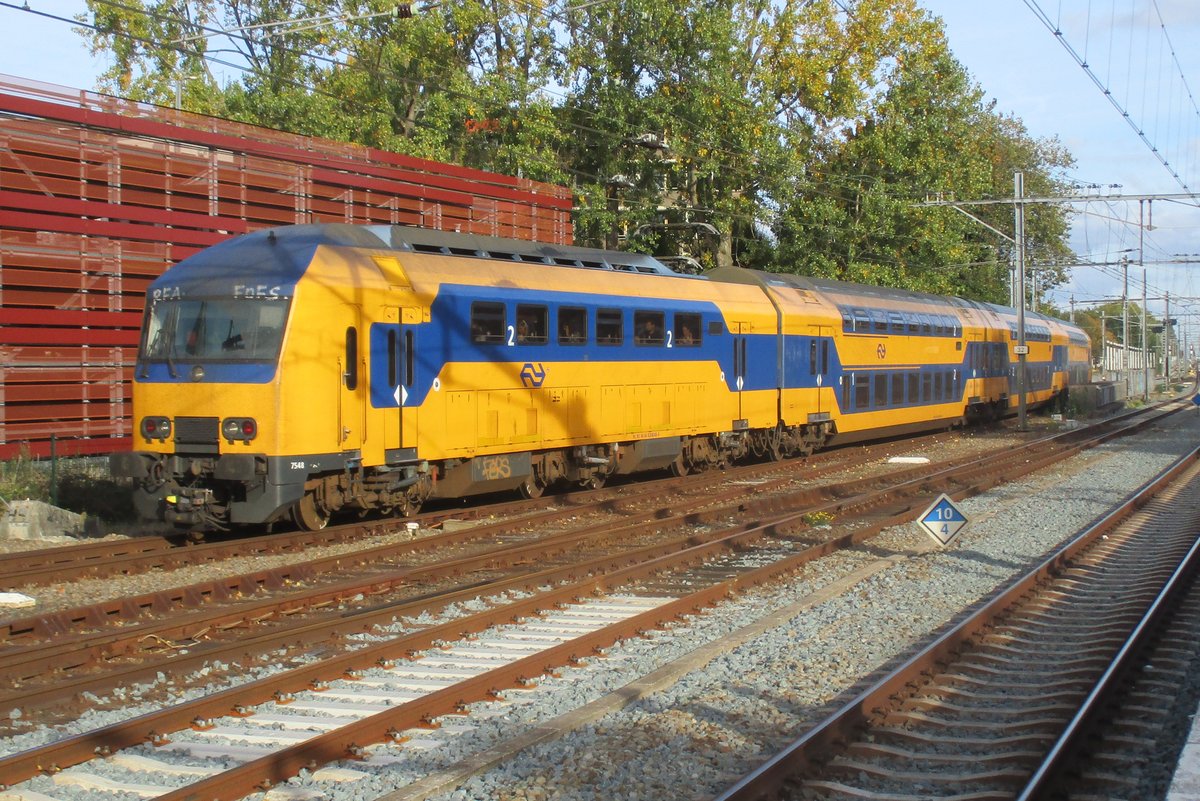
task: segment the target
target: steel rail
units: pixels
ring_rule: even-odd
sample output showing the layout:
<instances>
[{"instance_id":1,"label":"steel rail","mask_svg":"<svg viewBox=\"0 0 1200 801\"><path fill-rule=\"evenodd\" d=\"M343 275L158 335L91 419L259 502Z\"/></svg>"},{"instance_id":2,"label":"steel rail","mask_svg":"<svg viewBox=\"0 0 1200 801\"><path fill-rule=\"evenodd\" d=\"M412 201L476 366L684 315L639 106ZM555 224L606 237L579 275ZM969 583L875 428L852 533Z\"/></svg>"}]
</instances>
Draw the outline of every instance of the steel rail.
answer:
<instances>
[{"instance_id":1,"label":"steel rail","mask_svg":"<svg viewBox=\"0 0 1200 801\"><path fill-rule=\"evenodd\" d=\"M9 676L26 676L22 689L0 698L0 703L9 703L29 709L63 706L83 691L99 693L124 683L152 678L164 665L177 673L185 667L199 667L207 661L245 658L249 654L328 638L330 630L346 624L345 618L315 622L212 646L191 644L185 657L174 654L164 662L124 666L97 676L93 674L66 681L56 681L52 687L29 688L32 677L45 677L48 666L59 672L67 668L99 663L134 650L160 650L159 644L182 640L216 629L238 627L280 617L307 608L338 603L359 595L379 595L405 583L495 567L504 562L537 561L545 542L502 547L495 552L453 561L421 575L420 570L346 582L293 595L279 601L263 600L176 620L123 627L117 634L99 633L51 648L40 648L7 656L5 669ZM990 455L945 462L936 473L927 473L927 467L916 467L887 476L891 486L868 493L882 478L870 477L837 487L815 488L787 499L771 498L738 504L738 512L763 514L767 518L699 536L693 534L636 554L668 553L699 541L716 540L728 533L795 518L796 514L823 511L839 514L880 505L892 499L929 491L934 484L960 498L982 491L1009 476ZM1086 445L1076 434L1070 446L1042 439L1005 454L1003 461L1018 462L1011 474L1028 471L1070 455ZM559 537L554 547L560 552L584 540L598 541L604 524ZM730 509L680 515L675 522L707 523L726 515ZM607 533L609 540L635 531L646 518L639 514L635 520ZM1048 446L1052 452L1036 459L1024 459L1025 452ZM986 477L966 488L953 488L973 473ZM903 504L893 514L890 522L900 522L910 506ZM360 622L364 629L381 621L369 616ZM1116 435L1111 431L1093 439L1097 442ZM426 594L421 601L428 605L434 599ZM880 526L869 526L862 531L876 532ZM822 506L811 506L818 500L830 501ZM672 522L658 519L660 525Z\"/></svg>"},{"instance_id":2,"label":"steel rail","mask_svg":"<svg viewBox=\"0 0 1200 801\"><path fill-rule=\"evenodd\" d=\"M836 747L836 742L850 740L869 723L878 709L887 707L890 699L905 694L908 689L921 682L920 676L934 671L993 625L994 621L1042 582L1059 573L1080 553L1116 527L1155 496L1169 487L1200 460L1200 447L1180 459L1113 509L1091 524L1029 572L918 653L903 663L717 797L714 801L750 801L773 798L790 779L803 773Z\"/></svg>"},{"instance_id":3,"label":"steel rail","mask_svg":"<svg viewBox=\"0 0 1200 801\"><path fill-rule=\"evenodd\" d=\"M601 594L623 584L684 565L700 563L731 547L741 547L760 537L779 532L787 521L778 521L678 552L647 559L644 554L619 557L635 564L559 587L543 595L521 601L254 682L118 724L0 759L0 773L17 781L89 760L97 746L108 752L143 742L160 740L165 732L184 727L194 720L214 717L273 698L278 693L296 692L328 678L412 654L443 641L475 633L494 625L590 594ZM820 543L779 561L715 584L694 594L591 635L589 640L565 644L552 653L568 662L587 657L589 649L655 626L658 622L713 603L747 587L769 581L819 557L866 540L879 530L907 518L902 514L863 529ZM390 731L415 725L434 716L451 713L469 701L486 699L498 685L499 674L485 674L493 679L481 682L468 693L460 686L458 700L450 704L451 691L388 710L384 718L370 718L372 724L352 730L357 745L369 736L387 740ZM330 739L311 740L283 755L260 760L237 775L237 786L248 787L242 795L265 782L277 782L287 771L344 756L347 744L331 732ZM522 660L520 670L507 676L519 683L543 671L532 671L530 660ZM525 580L530 588L554 580L547 572L511 581L509 587ZM552 572L566 576L578 571L576 565ZM213 798L236 798L222 789ZM383 610L390 617L396 616L395 607ZM797 513L790 518L793 523L803 516Z\"/></svg>"},{"instance_id":4,"label":"steel rail","mask_svg":"<svg viewBox=\"0 0 1200 801\"><path fill-rule=\"evenodd\" d=\"M386 518L333 526L314 532L284 532L248 537L220 538L201 543L185 541L185 535L144 536L121 540L107 540L0 555L0 589L10 590L74 580L185 567L236 557L288 552L379 535L411 522L430 528L451 519L479 519L485 517L519 517L531 524L555 519L613 503L632 503L661 496L668 490L699 492L720 483L787 470L793 472L803 466L809 479L815 466L818 474L845 468L849 462L869 460L875 452L894 448L896 443L874 443L847 459L845 450L831 450L802 459L744 465L681 477L643 479L636 483L591 490L574 490L538 498L428 511L405 519ZM575 507L574 511L555 507Z\"/></svg>"}]
</instances>

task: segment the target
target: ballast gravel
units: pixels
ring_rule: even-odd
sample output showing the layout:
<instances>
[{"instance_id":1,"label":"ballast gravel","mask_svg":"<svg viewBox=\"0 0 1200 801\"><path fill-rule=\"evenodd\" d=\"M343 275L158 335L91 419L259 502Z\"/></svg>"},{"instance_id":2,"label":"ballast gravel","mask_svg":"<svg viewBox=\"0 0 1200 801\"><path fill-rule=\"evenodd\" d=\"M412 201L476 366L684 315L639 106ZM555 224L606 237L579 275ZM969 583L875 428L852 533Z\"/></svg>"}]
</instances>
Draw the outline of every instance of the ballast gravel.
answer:
<instances>
[{"instance_id":1,"label":"ballast gravel","mask_svg":"<svg viewBox=\"0 0 1200 801\"><path fill-rule=\"evenodd\" d=\"M322 781L307 772L264 796L272 801L289 797L341 801L405 801L422 798L459 801L706 799L721 792L843 701L857 684L927 639L1021 571L1032 565L1200 442L1200 413L1182 413L1147 431L1089 451L1024 480L957 503L970 522L949 548L938 548L914 523L888 530L859 547L813 562L788 580L757 590L662 631L615 645L605 657L540 680L536 689L511 693L505 701L472 705L469 717L444 719L442 729L423 731L407 744L371 747L372 758L338 765L364 775L354 781ZM4 753L58 738L81 725L96 727L129 717L126 712L92 714L75 726L19 735L0 745ZM98 798L92 790L55 785L41 777L22 786L65 800ZM167 763L183 760L170 752L145 746L139 752ZM171 734L175 743L205 740L199 732Z\"/></svg>"}]
</instances>

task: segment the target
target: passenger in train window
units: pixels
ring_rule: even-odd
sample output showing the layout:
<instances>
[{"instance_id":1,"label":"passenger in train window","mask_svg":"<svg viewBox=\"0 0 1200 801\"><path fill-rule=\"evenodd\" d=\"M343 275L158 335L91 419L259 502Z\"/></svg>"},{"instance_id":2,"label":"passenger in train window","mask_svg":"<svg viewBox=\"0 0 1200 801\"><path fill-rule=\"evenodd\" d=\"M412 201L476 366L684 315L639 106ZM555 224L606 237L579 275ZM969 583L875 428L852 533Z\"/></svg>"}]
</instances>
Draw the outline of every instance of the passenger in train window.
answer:
<instances>
[{"instance_id":1,"label":"passenger in train window","mask_svg":"<svg viewBox=\"0 0 1200 801\"><path fill-rule=\"evenodd\" d=\"M690 345L694 343L694 338L690 328L687 324L681 326L679 338L679 344L684 345Z\"/></svg>"},{"instance_id":2,"label":"passenger in train window","mask_svg":"<svg viewBox=\"0 0 1200 801\"><path fill-rule=\"evenodd\" d=\"M656 322L653 318L647 318L642 327L637 340L639 344L660 344L663 340L662 333L658 329Z\"/></svg>"},{"instance_id":3,"label":"passenger in train window","mask_svg":"<svg viewBox=\"0 0 1200 801\"><path fill-rule=\"evenodd\" d=\"M528 321L524 319L518 321L517 338L518 343L524 343L530 337L530 331Z\"/></svg>"}]
</instances>

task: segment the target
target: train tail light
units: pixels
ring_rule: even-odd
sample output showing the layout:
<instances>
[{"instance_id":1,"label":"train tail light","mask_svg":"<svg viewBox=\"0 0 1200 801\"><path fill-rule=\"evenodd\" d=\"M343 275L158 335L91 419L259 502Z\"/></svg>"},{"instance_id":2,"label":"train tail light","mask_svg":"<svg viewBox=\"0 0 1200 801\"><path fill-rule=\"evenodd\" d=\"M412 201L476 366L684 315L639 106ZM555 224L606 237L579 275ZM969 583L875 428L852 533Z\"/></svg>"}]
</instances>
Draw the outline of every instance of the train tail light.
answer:
<instances>
[{"instance_id":1,"label":"train tail light","mask_svg":"<svg viewBox=\"0 0 1200 801\"><path fill-rule=\"evenodd\" d=\"M257 436L257 422L252 418L226 418L222 423L222 431L226 440L231 443L236 441L249 442Z\"/></svg>"},{"instance_id":2,"label":"train tail light","mask_svg":"<svg viewBox=\"0 0 1200 801\"><path fill-rule=\"evenodd\" d=\"M164 441L171 436L171 422L169 418L156 416L147 416L142 419L140 427L142 435L148 440L156 440Z\"/></svg>"}]
</instances>

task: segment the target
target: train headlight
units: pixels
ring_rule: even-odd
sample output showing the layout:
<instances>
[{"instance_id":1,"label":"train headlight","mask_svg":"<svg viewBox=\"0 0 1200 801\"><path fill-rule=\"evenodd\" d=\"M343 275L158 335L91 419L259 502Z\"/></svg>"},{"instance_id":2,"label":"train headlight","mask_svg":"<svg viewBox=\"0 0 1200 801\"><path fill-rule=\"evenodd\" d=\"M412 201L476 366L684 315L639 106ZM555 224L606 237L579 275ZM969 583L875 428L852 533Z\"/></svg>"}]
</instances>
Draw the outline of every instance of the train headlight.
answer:
<instances>
[{"instance_id":1,"label":"train headlight","mask_svg":"<svg viewBox=\"0 0 1200 801\"><path fill-rule=\"evenodd\" d=\"M249 442L257 436L257 422L252 418L226 418L222 423L222 431L227 441L231 442L238 441Z\"/></svg>"},{"instance_id":2,"label":"train headlight","mask_svg":"<svg viewBox=\"0 0 1200 801\"><path fill-rule=\"evenodd\" d=\"M164 441L171 436L171 422L169 418L156 416L149 416L143 418L141 422L141 432L147 440L156 440Z\"/></svg>"}]
</instances>

